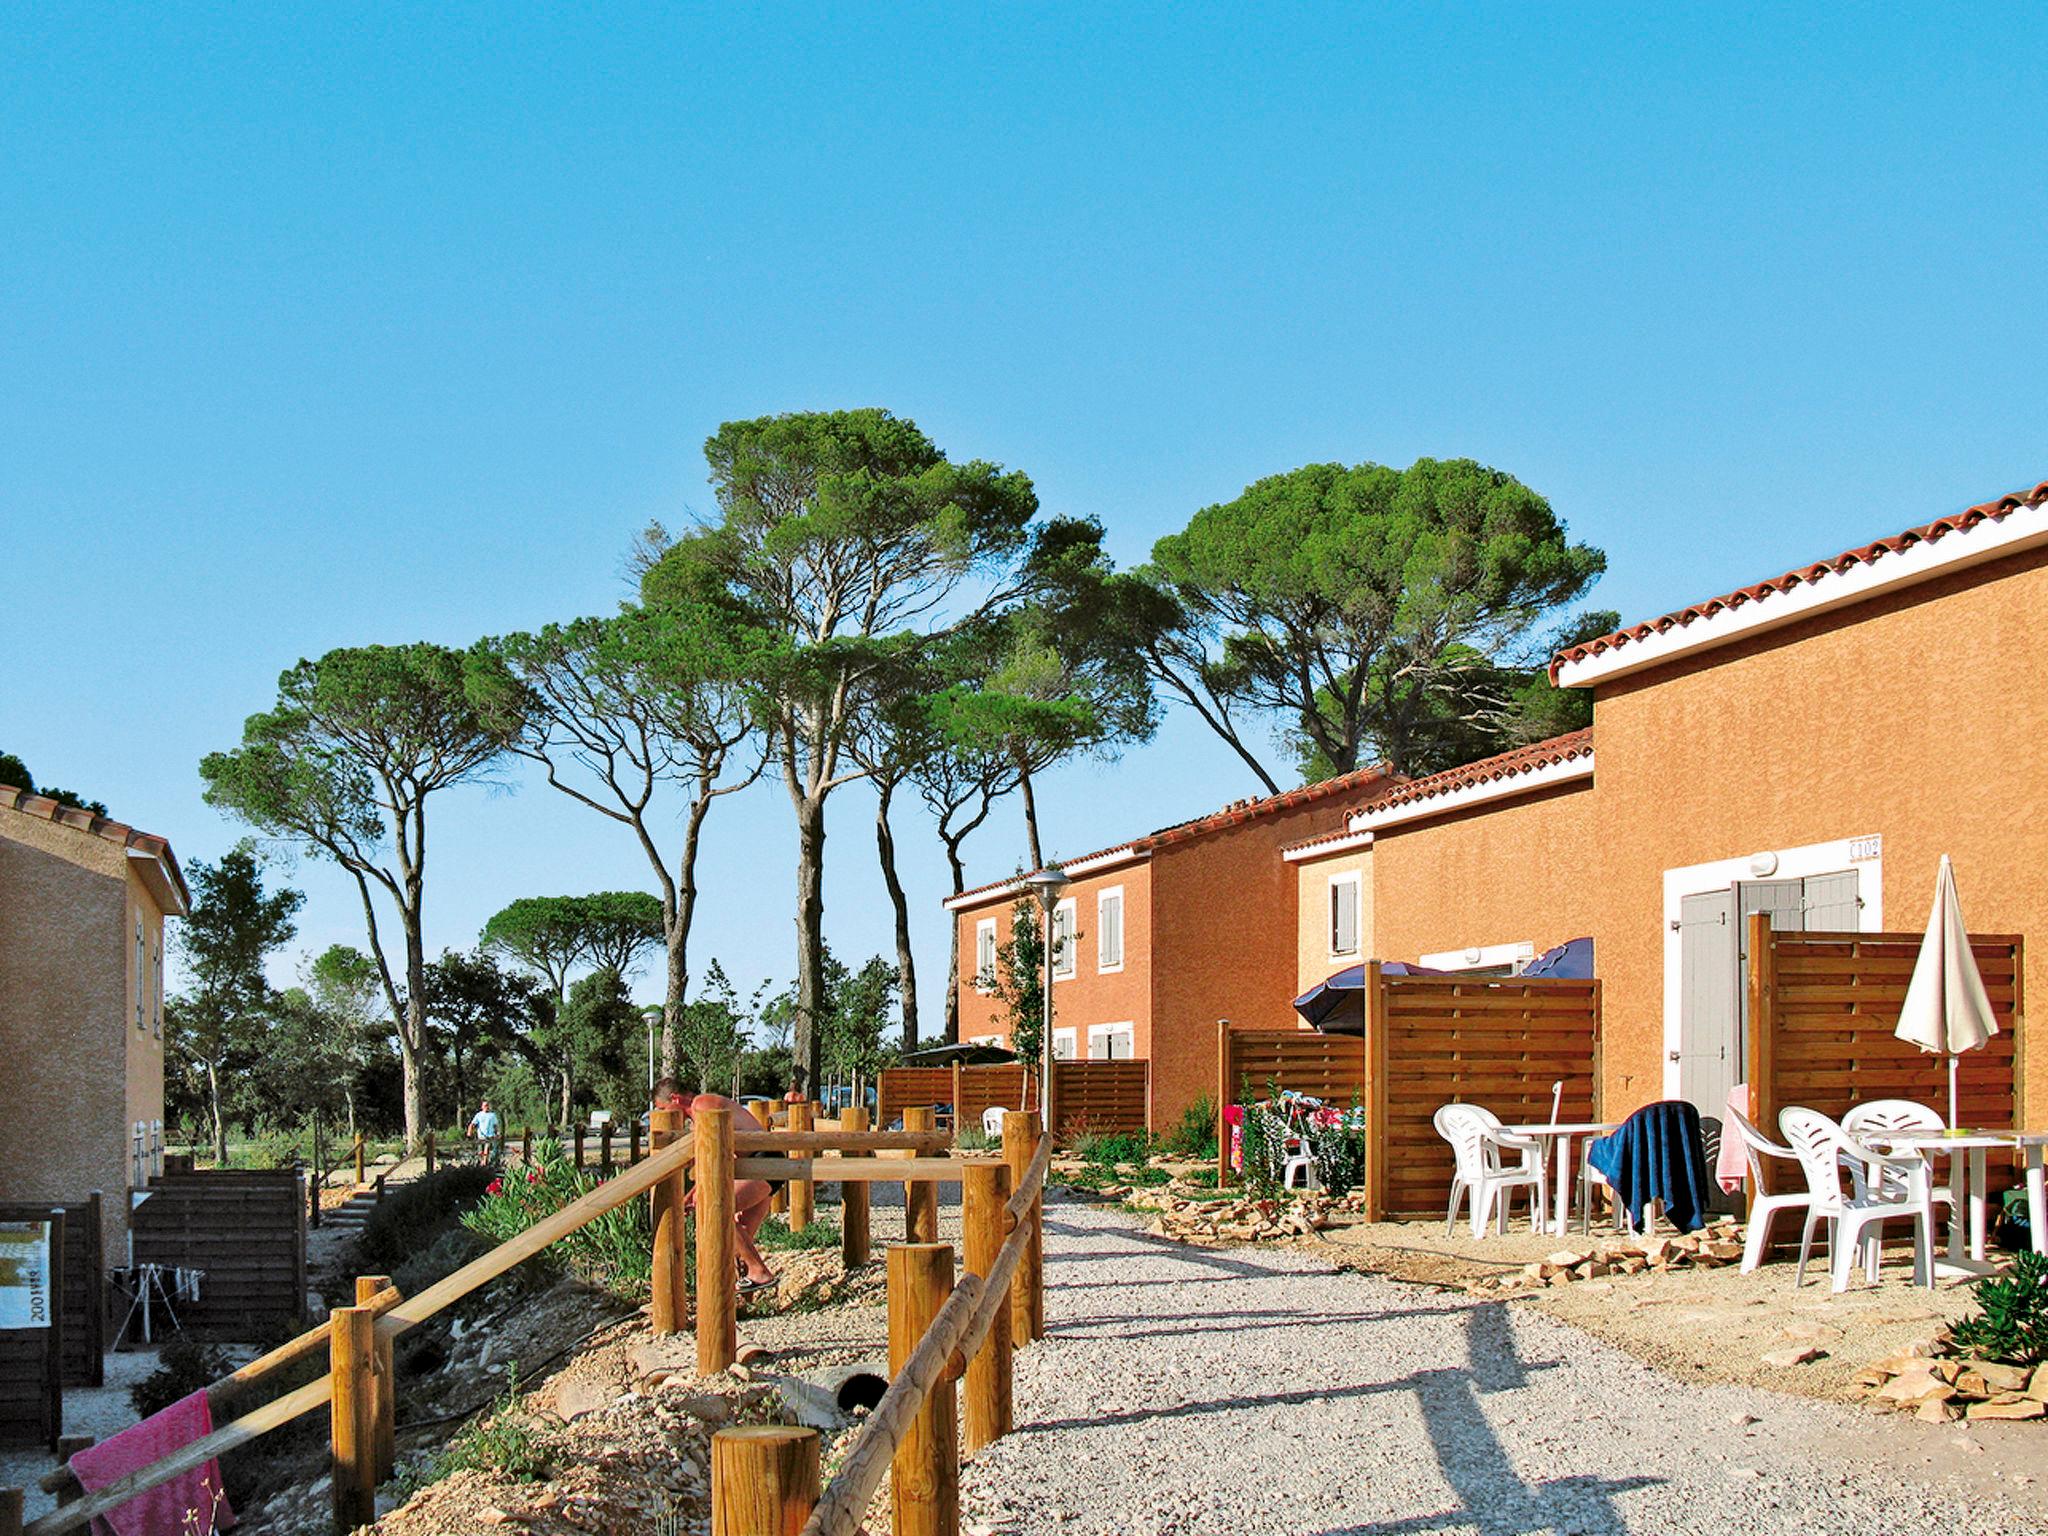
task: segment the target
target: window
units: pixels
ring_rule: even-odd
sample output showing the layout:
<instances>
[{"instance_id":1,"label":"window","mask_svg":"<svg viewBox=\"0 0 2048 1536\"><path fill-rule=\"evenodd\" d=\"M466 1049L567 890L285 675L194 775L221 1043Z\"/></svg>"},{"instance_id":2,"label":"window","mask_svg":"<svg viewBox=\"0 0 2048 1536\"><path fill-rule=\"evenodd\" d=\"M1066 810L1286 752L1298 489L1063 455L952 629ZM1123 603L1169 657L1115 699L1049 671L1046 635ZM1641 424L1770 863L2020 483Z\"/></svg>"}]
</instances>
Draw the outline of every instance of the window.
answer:
<instances>
[{"instance_id":1,"label":"window","mask_svg":"<svg viewBox=\"0 0 2048 1536\"><path fill-rule=\"evenodd\" d=\"M135 1023L139 1032L147 1028L147 999L150 993L147 940L143 920L139 912L135 916L135 962L134 975Z\"/></svg>"},{"instance_id":2,"label":"window","mask_svg":"<svg viewBox=\"0 0 2048 1536\"><path fill-rule=\"evenodd\" d=\"M997 962L997 922L993 918L980 920L977 925L976 934L974 985L985 993L993 988Z\"/></svg>"},{"instance_id":3,"label":"window","mask_svg":"<svg viewBox=\"0 0 2048 1536\"><path fill-rule=\"evenodd\" d=\"M1359 916L1360 896L1360 877L1357 872L1331 876L1329 885L1330 941L1331 957L1357 956L1360 948Z\"/></svg>"},{"instance_id":4,"label":"window","mask_svg":"<svg viewBox=\"0 0 2048 1536\"><path fill-rule=\"evenodd\" d=\"M1123 888L1111 887L1098 894L1098 972L1120 972L1123 967Z\"/></svg>"},{"instance_id":5,"label":"window","mask_svg":"<svg viewBox=\"0 0 2048 1536\"><path fill-rule=\"evenodd\" d=\"M1059 902L1055 908L1053 924L1054 955L1052 961L1052 974L1055 979L1071 979L1076 975L1077 913L1075 900L1069 898Z\"/></svg>"},{"instance_id":6,"label":"window","mask_svg":"<svg viewBox=\"0 0 2048 1536\"><path fill-rule=\"evenodd\" d=\"M160 930L154 952L154 981L152 1003L153 1034L157 1039L162 1039L165 984L165 968L162 936Z\"/></svg>"},{"instance_id":7,"label":"window","mask_svg":"<svg viewBox=\"0 0 2048 1536\"><path fill-rule=\"evenodd\" d=\"M1124 1060L1134 1057L1134 1028L1130 1021L1089 1027L1089 1057L1093 1060Z\"/></svg>"},{"instance_id":8,"label":"window","mask_svg":"<svg viewBox=\"0 0 2048 1536\"><path fill-rule=\"evenodd\" d=\"M1057 1061L1067 1061L1077 1059L1077 1031L1073 1028L1056 1028L1053 1032L1053 1058Z\"/></svg>"}]
</instances>

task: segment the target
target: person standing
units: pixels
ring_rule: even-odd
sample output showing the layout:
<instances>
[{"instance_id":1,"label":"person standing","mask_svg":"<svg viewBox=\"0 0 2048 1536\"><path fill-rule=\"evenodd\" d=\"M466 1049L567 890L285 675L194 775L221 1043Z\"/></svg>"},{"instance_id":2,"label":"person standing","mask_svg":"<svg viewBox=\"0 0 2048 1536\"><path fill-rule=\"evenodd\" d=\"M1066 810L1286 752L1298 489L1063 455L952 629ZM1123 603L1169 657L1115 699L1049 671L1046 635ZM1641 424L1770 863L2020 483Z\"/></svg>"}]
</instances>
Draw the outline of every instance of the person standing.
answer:
<instances>
[{"instance_id":1,"label":"person standing","mask_svg":"<svg viewBox=\"0 0 2048 1536\"><path fill-rule=\"evenodd\" d=\"M480 1108L470 1122L465 1135L478 1140L480 1159L485 1165L495 1165L502 1158L503 1140L500 1116L492 1109L489 1099L480 1100Z\"/></svg>"}]
</instances>

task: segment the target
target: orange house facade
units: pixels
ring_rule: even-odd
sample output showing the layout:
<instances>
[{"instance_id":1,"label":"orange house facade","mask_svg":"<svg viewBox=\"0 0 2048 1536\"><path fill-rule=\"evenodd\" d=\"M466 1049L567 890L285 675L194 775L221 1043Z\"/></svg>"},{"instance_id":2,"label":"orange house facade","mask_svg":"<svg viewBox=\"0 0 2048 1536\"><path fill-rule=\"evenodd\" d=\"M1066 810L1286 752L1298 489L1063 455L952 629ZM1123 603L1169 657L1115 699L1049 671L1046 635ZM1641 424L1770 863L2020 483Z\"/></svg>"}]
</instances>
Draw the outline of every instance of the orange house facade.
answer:
<instances>
[{"instance_id":1,"label":"orange house facade","mask_svg":"<svg viewBox=\"0 0 2048 1536\"><path fill-rule=\"evenodd\" d=\"M1060 899L1055 921L1061 939L1053 971L1054 1055L1061 1059L1146 1058L1150 1063L1149 1123L1156 1130L1172 1125L1185 1107L1214 1089L1216 1020L1270 1015L1274 997L1291 998L1295 970L1293 874L1279 853L1286 844L1336 825L1345 809L1388 779L1375 767L1276 796L1238 802L1221 811L1062 863L1071 882ZM1014 878L966 892L945 903L958 930L960 1039L1007 1045L1009 1028L979 979L994 972L998 952L1009 943L1019 896L1037 906Z\"/></svg>"},{"instance_id":2,"label":"orange house facade","mask_svg":"<svg viewBox=\"0 0 2048 1536\"><path fill-rule=\"evenodd\" d=\"M1602 1108L1611 1118L1658 1098L1686 1098L1716 1116L1745 1059L1744 922L1764 910L1778 929L1916 931L1925 924L1939 856L1953 855L1971 929L2023 936L2022 1006L2048 988L2048 688L2038 657L2048 598L2048 483L1578 646L1552 662L1555 681L1593 694L1594 728L1355 801L1338 830L1292 844L1282 856L1296 873L1295 981L1306 987L1325 961L1335 882L1363 884L1358 955L1509 974L1555 943L1590 935L1603 994ZM2048 1050L2030 1049L2021 1061L2021 1115L2037 1122L2048 1103Z\"/></svg>"}]
</instances>

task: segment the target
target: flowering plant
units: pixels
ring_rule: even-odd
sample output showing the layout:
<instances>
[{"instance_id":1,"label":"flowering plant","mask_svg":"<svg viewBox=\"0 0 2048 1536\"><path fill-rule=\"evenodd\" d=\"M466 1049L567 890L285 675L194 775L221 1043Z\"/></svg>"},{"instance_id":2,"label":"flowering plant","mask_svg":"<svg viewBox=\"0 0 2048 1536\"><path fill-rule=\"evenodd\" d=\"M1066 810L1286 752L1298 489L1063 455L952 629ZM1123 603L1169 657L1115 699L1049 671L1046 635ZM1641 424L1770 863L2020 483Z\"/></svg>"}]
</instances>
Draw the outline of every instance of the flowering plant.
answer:
<instances>
[{"instance_id":1,"label":"flowering plant","mask_svg":"<svg viewBox=\"0 0 2048 1536\"><path fill-rule=\"evenodd\" d=\"M601 1181L594 1173L576 1169L555 1140L536 1142L533 1161L523 1182L507 1183L503 1176L491 1182L479 1204L461 1218L465 1227L494 1243L503 1243L549 1217L597 1187ZM643 1289L651 1278L651 1235L647 1202L635 1200L602 1214L545 1250L545 1256L588 1282L624 1294Z\"/></svg>"}]
</instances>

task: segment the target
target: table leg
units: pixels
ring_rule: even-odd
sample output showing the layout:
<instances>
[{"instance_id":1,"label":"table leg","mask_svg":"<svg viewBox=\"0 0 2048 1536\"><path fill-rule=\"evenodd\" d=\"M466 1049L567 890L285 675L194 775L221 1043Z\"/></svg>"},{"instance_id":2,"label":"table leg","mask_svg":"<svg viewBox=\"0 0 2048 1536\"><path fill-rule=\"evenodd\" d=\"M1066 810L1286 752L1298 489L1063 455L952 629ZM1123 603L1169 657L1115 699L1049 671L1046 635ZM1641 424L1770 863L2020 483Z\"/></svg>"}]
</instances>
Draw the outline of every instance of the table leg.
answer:
<instances>
[{"instance_id":1,"label":"table leg","mask_svg":"<svg viewBox=\"0 0 2048 1536\"><path fill-rule=\"evenodd\" d=\"M1949 1230L1949 1256L1952 1261L1960 1263L1965 1256L1964 1235L1967 1216L1964 1203L1967 1196L1967 1168L1961 1150L1950 1152L1948 1157L1949 1187L1953 1197Z\"/></svg>"},{"instance_id":2,"label":"table leg","mask_svg":"<svg viewBox=\"0 0 2048 1536\"><path fill-rule=\"evenodd\" d=\"M1568 1236L1570 1229L1570 1172L1572 1161L1572 1138L1568 1136L1552 1137L1555 1166L1554 1198L1555 1202L1553 1230L1558 1237Z\"/></svg>"},{"instance_id":3,"label":"table leg","mask_svg":"<svg viewBox=\"0 0 2048 1536\"><path fill-rule=\"evenodd\" d=\"M1980 1147L1969 1151L1970 1197L1970 1252L1972 1259L1981 1263L1985 1259L1988 1193L1987 1162L1987 1150Z\"/></svg>"},{"instance_id":4,"label":"table leg","mask_svg":"<svg viewBox=\"0 0 2048 1536\"><path fill-rule=\"evenodd\" d=\"M2026 1148L2026 1185L2032 1250L2038 1255L2048 1256L2048 1173L2044 1173L2044 1147L2038 1143L2029 1143Z\"/></svg>"}]
</instances>

